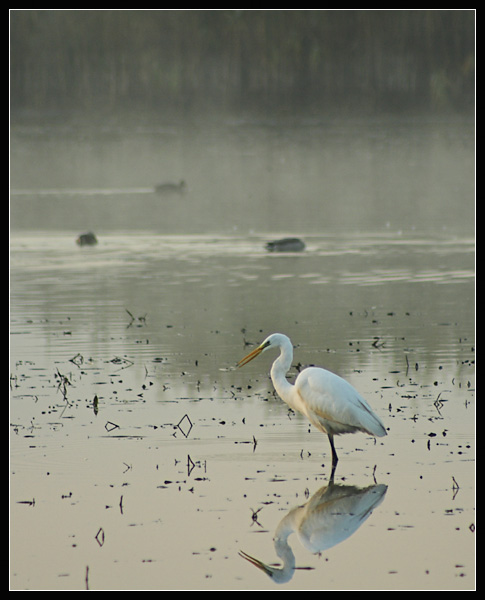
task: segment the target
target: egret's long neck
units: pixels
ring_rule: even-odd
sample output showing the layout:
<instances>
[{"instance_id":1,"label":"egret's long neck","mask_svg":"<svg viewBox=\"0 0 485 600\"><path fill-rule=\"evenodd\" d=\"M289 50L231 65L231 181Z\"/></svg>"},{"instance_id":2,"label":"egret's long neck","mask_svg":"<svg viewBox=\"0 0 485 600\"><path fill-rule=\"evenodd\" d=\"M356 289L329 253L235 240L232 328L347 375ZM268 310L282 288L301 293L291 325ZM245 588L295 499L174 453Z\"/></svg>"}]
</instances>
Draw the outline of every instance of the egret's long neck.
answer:
<instances>
[{"instance_id":1,"label":"egret's long neck","mask_svg":"<svg viewBox=\"0 0 485 600\"><path fill-rule=\"evenodd\" d=\"M286 378L286 374L291 365L293 354L291 345L281 347L281 352L279 357L274 362L271 369L271 378L277 393L291 408L295 408L293 401L293 395L294 387Z\"/></svg>"},{"instance_id":2,"label":"egret's long neck","mask_svg":"<svg viewBox=\"0 0 485 600\"><path fill-rule=\"evenodd\" d=\"M281 520L276 529L274 539L274 547L277 554L283 561L283 567L273 574L273 579L281 583L289 580L293 577L296 562L294 554L288 542L288 537L297 529L302 511L302 507L298 507L292 510Z\"/></svg>"}]
</instances>

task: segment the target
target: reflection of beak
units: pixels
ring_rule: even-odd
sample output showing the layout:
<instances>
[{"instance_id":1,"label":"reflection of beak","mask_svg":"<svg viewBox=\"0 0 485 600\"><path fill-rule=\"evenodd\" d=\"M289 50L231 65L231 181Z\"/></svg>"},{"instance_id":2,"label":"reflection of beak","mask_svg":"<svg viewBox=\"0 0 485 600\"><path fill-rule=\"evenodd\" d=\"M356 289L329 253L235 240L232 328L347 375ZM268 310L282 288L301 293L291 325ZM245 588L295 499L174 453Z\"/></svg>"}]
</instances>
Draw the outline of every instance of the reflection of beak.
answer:
<instances>
[{"instance_id":1,"label":"reflection of beak","mask_svg":"<svg viewBox=\"0 0 485 600\"><path fill-rule=\"evenodd\" d=\"M274 572L272 568L267 565L259 560L249 555L243 551L239 551L239 555L255 566L261 570L269 576L272 577Z\"/></svg>"},{"instance_id":2,"label":"reflection of beak","mask_svg":"<svg viewBox=\"0 0 485 600\"><path fill-rule=\"evenodd\" d=\"M260 345L246 356L238 362L237 366L238 368L243 366L255 358L262 352L265 347L264 345Z\"/></svg>"}]
</instances>

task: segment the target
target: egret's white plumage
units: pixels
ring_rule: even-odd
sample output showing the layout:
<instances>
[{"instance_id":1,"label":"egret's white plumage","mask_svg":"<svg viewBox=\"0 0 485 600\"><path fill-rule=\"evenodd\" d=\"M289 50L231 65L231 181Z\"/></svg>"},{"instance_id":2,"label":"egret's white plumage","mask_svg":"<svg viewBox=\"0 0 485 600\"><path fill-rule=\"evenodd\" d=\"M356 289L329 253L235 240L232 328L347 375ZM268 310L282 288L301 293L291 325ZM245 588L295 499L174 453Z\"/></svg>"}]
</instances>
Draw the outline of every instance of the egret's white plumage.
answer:
<instances>
[{"instance_id":1,"label":"egret's white plumage","mask_svg":"<svg viewBox=\"0 0 485 600\"><path fill-rule=\"evenodd\" d=\"M364 399L351 384L332 372L321 368L311 367L304 369L298 376L293 386L286 378L286 374L290 367L293 359L293 347L289 338L284 334L276 333L267 337L261 344L238 363L238 367L243 366L263 352L270 349L279 348L280 354L273 364L271 370L271 379L278 395L294 410L304 414L315 427L328 435L332 451L332 464L335 469L338 460L333 441L334 436L346 433L362 432L377 437L381 437L387 434L383 424Z\"/></svg>"}]
</instances>

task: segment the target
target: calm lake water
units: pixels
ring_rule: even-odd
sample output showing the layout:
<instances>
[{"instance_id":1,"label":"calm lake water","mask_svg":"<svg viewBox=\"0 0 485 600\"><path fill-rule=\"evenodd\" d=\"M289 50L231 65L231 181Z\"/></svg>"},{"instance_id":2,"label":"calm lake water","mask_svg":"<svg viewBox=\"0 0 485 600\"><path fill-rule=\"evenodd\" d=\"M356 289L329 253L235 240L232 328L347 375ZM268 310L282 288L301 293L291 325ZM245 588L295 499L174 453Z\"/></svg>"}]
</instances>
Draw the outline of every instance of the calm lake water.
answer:
<instances>
[{"instance_id":1,"label":"calm lake water","mask_svg":"<svg viewBox=\"0 0 485 600\"><path fill-rule=\"evenodd\" d=\"M13 127L11 159L10 323L10 579L11 589L96 590L214 589L325 590L475 589L475 490L474 153L473 124L460 122L305 122L289 125L229 121L223 124L107 127ZM385 423L389 435L376 441L361 434L335 438L340 460L332 487L328 440L275 396L268 374L273 357L266 354L238 371L233 365L268 334L278 331L288 334L296 347L292 378L300 365L318 364L342 375L358 388ZM268 254L264 243L286 235L299 236L307 243L304 253ZM281 583L269 578L239 553L282 568ZM188 184L183 192L154 193L155 184L183 179ZM90 229L97 233L97 246L76 246L77 235ZM296 569L285 567L294 555Z\"/></svg>"}]
</instances>

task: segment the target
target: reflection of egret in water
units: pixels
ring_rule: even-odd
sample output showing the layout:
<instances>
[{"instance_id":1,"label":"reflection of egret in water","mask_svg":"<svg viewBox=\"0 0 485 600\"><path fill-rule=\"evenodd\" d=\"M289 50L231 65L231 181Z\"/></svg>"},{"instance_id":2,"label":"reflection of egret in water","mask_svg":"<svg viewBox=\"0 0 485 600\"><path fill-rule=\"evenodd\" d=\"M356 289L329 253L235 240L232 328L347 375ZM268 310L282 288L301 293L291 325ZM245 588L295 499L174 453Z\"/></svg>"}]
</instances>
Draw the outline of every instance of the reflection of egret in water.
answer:
<instances>
[{"instance_id":1,"label":"reflection of egret in water","mask_svg":"<svg viewBox=\"0 0 485 600\"><path fill-rule=\"evenodd\" d=\"M271 566L241 551L240 555L265 573L277 583L285 583L292 578L295 568L295 557L288 541L288 537L295 531L302 545L312 553L322 552L340 543L349 537L360 527L373 511L383 500L387 490L387 485L379 484L363 488L330 483L316 492L307 503L290 510L277 526L274 539L274 545L276 553L283 561L283 567Z\"/></svg>"}]
</instances>

